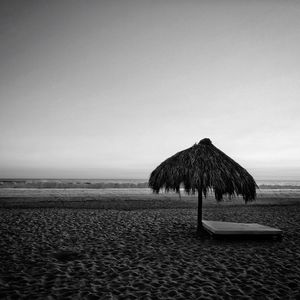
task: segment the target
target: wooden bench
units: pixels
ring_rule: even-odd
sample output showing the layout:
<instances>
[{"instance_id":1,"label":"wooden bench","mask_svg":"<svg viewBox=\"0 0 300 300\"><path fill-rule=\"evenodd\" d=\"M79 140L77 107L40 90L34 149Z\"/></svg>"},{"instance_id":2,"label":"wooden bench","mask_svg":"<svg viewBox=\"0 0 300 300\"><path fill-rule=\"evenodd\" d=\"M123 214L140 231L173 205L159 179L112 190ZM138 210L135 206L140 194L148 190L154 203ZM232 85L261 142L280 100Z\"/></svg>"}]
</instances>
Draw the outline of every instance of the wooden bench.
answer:
<instances>
[{"instance_id":1,"label":"wooden bench","mask_svg":"<svg viewBox=\"0 0 300 300\"><path fill-rule=\"evenodd\" d=\"M231 222L211 221L203 220L202 223L204 228L207 232L213 236L220 237L228 237L226 236L235 237L275 237L281 239L282 235L282 230L259 224L255 223L237 223Z\"/></svg>"}]
</instances>

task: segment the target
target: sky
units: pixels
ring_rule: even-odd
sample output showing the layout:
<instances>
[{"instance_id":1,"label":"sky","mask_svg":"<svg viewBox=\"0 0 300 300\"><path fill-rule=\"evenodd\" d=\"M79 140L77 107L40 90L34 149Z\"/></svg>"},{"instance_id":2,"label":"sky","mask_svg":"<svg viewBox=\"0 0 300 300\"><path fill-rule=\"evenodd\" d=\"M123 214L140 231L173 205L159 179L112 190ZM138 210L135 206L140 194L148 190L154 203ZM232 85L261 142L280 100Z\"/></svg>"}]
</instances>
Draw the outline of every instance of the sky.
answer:
<instances>
[{"instance_id":1,"label":"sky","mask_svg":"<svg viewBox=\"0 0 300 300\"><path fill-rule=\"evenodd\" d=\"M300 1L252 0L192 1L166 0L46 1L28 1L1 0L0 8L0 178L147 178L153 169L166 158L208 137L216 146L243 166L257 179L300 179L300 10Z\"/></svg>"}]
</instances>

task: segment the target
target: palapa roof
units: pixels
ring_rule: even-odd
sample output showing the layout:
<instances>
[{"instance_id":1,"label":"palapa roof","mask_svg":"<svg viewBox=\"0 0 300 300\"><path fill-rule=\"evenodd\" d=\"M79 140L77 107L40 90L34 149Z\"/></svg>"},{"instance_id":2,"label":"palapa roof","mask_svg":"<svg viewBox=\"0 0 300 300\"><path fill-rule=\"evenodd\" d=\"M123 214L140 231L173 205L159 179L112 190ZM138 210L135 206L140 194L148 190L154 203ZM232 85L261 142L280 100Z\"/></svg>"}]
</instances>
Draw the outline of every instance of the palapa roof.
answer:
<instances>
[{"instance_id":1,"label":"palapa roof","mask_svg":"<svg viewBox=\"0 0 300 300\"><path fill-rule=\"evenodd\" d=\"M250 201L255 199L257 186L255 181L251 175L242 167L232 159L212 144L209 138L205 138L198 143L187 149L179 152L162 162L151 174L149 180L149 186L153 191L157 193L162 189L168 190L180 191L180 186L184 186L185 192L194 194L196 191L200 191L206 196L209 189L214 190L215 196L217 201L221 201L223 195L242 195L245 201Z\"/></svg>"}]
</instances>

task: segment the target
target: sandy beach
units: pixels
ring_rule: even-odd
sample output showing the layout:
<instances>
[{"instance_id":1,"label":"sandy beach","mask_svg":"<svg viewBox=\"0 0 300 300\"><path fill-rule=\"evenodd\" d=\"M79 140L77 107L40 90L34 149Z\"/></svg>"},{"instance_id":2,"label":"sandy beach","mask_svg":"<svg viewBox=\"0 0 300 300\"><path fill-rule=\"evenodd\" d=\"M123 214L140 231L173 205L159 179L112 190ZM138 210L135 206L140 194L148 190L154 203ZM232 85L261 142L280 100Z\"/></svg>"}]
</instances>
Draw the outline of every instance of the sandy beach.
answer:
<instances>
[{"instance_id":1,"label":"sandy beach","mask_svg":"<svg viewBox=\"0 0 300 300\"><path fill-rule=\"evenodd\" d=\"M208 1L151 1L125 0L121 1L49 0L32 1L1 0L0 8L0 300L178 300L300 300L300 76L300 1Z\"/></svg>"},{"instance_id":2,"label":"sandy beach","mask_svg":"<svg viewBox=\"0 0 300 300\"><path fill-rule=\"evenodd\" d=\"M208 199L204 204L204 219L240 222L254 222L278 228L284 232L282 241L274 240L215 240L206 236L201 238L195 235L197 216L193 198L188 203L185 198L171 202L172 194L163 208L140 209L118 209L52 208L1 208L0 213L0 229L1 233L0 252L0 298L15 299L20 298L39 299L299 299L300 271L300 211L299 198L291 197L282 204L279 197L267 197L265 193L256 204L247 205L237 202L218 205ZM149 200L139 201L139 206L149 203L153 195L149 195ZM123 202L117 196L114 204Z\"/></svg>"}]
</instances>

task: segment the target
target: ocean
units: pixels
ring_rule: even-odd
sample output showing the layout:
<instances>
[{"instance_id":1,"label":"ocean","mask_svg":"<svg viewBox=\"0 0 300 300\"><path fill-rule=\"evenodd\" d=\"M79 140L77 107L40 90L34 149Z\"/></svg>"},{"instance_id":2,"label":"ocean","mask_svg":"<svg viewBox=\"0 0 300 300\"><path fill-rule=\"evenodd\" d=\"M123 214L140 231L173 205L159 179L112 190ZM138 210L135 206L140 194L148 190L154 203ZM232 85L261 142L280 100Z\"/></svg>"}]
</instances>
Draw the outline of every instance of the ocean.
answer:
<instances>
[{"instance_id":1,"label":"ocean","mask_svg":"<svg viewBox=\"0 0 300 300\"><path fill-rule=\"evenodd\" d=\"M4 178L0 180L0 188L148 188L148 179L50 179L28 178ZM258 186L262 189L300 189L300 180L267 180L256 180Z\"/></svg>"}]
</instances>

